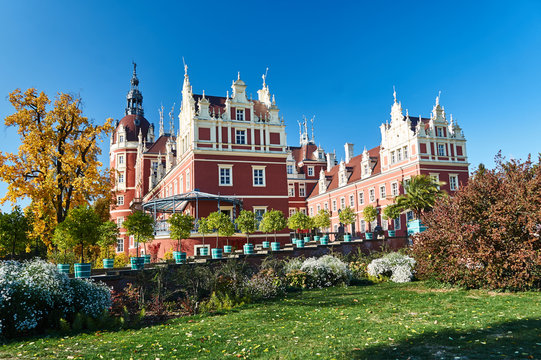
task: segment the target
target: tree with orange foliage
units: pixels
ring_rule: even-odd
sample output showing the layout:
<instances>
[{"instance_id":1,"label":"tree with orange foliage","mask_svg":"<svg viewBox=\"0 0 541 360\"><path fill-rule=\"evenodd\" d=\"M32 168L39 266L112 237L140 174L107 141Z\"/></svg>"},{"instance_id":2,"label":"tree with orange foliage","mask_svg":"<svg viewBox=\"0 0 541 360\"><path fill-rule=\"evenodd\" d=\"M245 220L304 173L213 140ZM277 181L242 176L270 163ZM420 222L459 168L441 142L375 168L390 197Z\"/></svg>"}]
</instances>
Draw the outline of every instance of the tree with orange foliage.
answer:
<instances>
[{"instance_id":1,"label":"tree with orange foliage","mask_svg":"<svg viewBox=\"0 0 541 360\"><path fill-rule=\"evenodd\" d=\"M17 128L21 143L17 153L0 153L0 179L8 184L8 191L0 203L10 200L13 204L22 198L28 198L32 201L30 206L34 216L32 236L41 238L47 245L51 246L50 240L55 227L65 219L69 210L80 205L86 204L101 196L110 196L111 186L111 173L107 170L100 170L102 164L97 160L102 151L97 142L113 130L112 119L108 119L103 125L95 125L82 114L81 98L59 92L51 109L51 101L46 94L32 88L22 92L19 88L9 95L9 101L17 112L5 118L5 125Z\"/></svg>"}]
</instances>

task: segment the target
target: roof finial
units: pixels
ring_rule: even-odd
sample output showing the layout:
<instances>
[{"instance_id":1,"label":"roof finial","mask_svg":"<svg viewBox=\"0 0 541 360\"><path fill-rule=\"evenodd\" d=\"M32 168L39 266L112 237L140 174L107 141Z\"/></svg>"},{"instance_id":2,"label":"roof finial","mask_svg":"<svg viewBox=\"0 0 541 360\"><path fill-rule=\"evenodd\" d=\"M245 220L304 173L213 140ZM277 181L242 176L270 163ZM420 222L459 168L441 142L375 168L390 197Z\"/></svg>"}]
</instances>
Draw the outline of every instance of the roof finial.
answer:
<instances>
[{"instance_id":1,"label":"roof finial","mask_svg":"<svg viewBox=\"0 0 541 360\"><path fill-rule=\"evenodd\" d=\"M176 103L174 103L172 107L170 113L169 111L170 123L170 133L172 137L174 134L174 110Z\"/></svg>"},{"instance_id":2,"label":"roof finial","mask_svg":"<svg viewBox=\"0 0 541 360\"><path fill-rule=\"evenodd\" d=\"M438 96L436 98L436 106L440 105L439 104L441 93L441 89L438 93Z\"/></svg>"},{"instance_id":3,"label":"roof finial","mask_svg":"<svg viewBox=\"0 0 541 360\"><path fill-rule=\"evenodd\" d=\"M240 71L238 71L238 80L240 80Z\"/></svg>"},{"instance_id":4,"label":"roof finial","mask_svg":"<svg viewBox=\"0 0 541 360\"><path fill-rule=\"evenodd\" d=\"M136 66L137 66L135 62L133 61L132 60L133 68L133 75L136 76Z\"/></svg>"},{"instance_id":5,"label":"roof finial","mask_svg":"<svg viewBox=\"0 0 541 360\"><path fill-rule=\"evenodd\" d=\"M163 135L164 135L164 109L163 104L162 104L159 110L160 119L159 122L159 137Z\"/></svg>"},{"instance_id":6,"label":"roof finial","mask_svg":"<svg viewBox=\"0 0 541 360\"><path fill-rule=\"evenodd\" d=\"M183 65L184 65L185 75L186 77L188 74L188 67L186 63L185 62L184 57L182 57Z\"/></svg>"},{"instance_id":7,"label":"roof finial","mask_svg":"<svg viewBox=\"0 0 541 360\"><path fill-rule=\"evenodd\" d=\"M393 93L394 101L396 104L397 100L397 96L394 84L393 86Z\"/></svg>"}]
</instances>

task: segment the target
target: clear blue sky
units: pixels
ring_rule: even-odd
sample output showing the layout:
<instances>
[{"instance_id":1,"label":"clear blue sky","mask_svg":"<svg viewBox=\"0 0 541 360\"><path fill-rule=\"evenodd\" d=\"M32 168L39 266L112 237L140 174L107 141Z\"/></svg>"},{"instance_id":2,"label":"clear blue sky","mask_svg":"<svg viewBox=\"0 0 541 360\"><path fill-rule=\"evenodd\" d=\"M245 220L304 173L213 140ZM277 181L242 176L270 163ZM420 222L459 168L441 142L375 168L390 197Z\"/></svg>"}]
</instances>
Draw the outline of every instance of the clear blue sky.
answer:
<instances>
[{"instance_id":1,"label":"clear blue sky","mask_svg":"<svg viewBox=\"0 0 541 360\"><path fill-rule=\"evenodd\" d=\"M262 2L214 1L167 2L151 1L8 1L0 3L0 119L14 112L6 97L15 88L35 87L51 95L59 91L80 93L84 100L86 115L100 123L107 117L122 118L134 59L137 63L146 116L150 122L157 123L160 102L168 109L176 102L178 110L183 71L181 57L185 56L194 92L224 96L239 70L254 98L261 84L261 75L269 66L268 83L286 121L289 145L298 145L298 118L316 116L316 139L327 151L336 149L338 160L343 156L345 141L355 143L355 153L378 145L380 138L379 125L388 119L395 84L399 99L412 116L428 116L438 91L442 91L441 102L448 114L452 113L464 130L472 170L481 162L492 168L494 155L501 149L505 156L520 158L541 152L541 1L454 1L450 2L376 1L331 2L271 1ZM18 145L16 130L3 127L0 136L0 150L15 151ZM102 159L108 166L108 144L106 140ZM0 184L0 196L7 187Z\"/></svg>"}]
</instances>

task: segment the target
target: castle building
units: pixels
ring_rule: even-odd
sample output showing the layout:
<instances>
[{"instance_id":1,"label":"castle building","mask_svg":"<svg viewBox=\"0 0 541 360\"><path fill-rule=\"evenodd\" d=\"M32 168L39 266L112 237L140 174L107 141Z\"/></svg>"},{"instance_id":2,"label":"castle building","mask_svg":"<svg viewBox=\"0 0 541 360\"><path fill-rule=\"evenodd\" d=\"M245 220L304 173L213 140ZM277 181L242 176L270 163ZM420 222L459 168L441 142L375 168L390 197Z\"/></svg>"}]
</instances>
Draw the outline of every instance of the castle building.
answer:
<instances>
[{"instance_id":1,"label":"castle building","mask_svg":"<svg viewBox=\"0 0 541 360\"><path fill-rule=\"evenodd\" d=\"M194 94L186 65L176 134L173 108L170 113L169 132L165 131L163 106L159 113L159 131L155 135L154 126L144 117L143 100L134 64L133 73L124 116L117 124L110 141L110 166L117 171L115 187L118 202L111 210L111 216L121 229L116 252L134 253L138 246L122 227L123 220L134 210L141 209L152 214L156 220L155 241L161 244L158 257L176 245L176 240L170 238L166 220L174 212L186 212L198 219L218 210L224 212L234 220L242 209L253 211L259 220L267 210L276 209L289 216L298 211L313 215L320 209L329 209L332 217L331 231L340 232L345 231L338 221L338 210L350 205L359 216L351 231L359 237L368 227L362 219L362 208L368 204L374 204L380 211L402 192L401 182L417 174L428 174L446 184L441 186L451 193L467 181L468 173L465 140L460 127L452 118L448 122L438 97L430 118L411 118L403 115L401 104L395 99L391 112L391 122L381 125L381 145L354 157L354 144L345 143L345 160L336 164L336 153L327 153L315 143L313 120L299 122L299 146L287 146L285 123L264 76L257 100L247 98L245 82L238 76L225 96ZM226 240L211 234L200 234L196 228L189 239L183 241L182 250L192 255L202 247L222 247ZM378 218L384 229L398 229L397 235L405 235L405 223L408 213L390 224ZM227 241L239 249L247 240L243 234L237 233ZM249 238L256 243L264 241L268 234L256 233ZM278 241L289 242L290 233L286 230L278 234Z\"/></svg>"}]
</instances>

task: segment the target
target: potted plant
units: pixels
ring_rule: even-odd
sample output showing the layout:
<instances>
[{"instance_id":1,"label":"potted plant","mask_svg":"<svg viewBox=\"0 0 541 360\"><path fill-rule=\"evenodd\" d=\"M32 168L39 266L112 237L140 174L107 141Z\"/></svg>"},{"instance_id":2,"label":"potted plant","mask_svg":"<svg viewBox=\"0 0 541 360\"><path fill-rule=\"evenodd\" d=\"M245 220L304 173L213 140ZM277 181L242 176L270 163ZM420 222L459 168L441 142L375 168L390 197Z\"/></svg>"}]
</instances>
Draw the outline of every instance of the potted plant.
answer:
<instances>
[{"instance_id":1,"label":"potted plant","mask_svg":"<svg viewBox=\"0 0 541 360\"><path fill-rule=\"evenodd\" d=\"M383 217L386 221L393 220L400 217L401 213L401 211L400 207L396 204L392 204L384 208L383 213ZM396 232L393 228L393 230L388 230L388 236L390 237L394 237L396 236Z\"/></svg>"},{"instance_id":2,"label":"potted plant","mask_svg":"<svg viewBox=\"0 0 541 360\"><path fill-rule=\"evenodd\" d=\"M297 247L304 247L304 243L306 239L302 239L298 238L297 234L301 231L310 229L312 226L312 222L310 218L305 214L301 212L297 212L288 218L287 224L288 228L295 231L296 235L296 243ZM309 236L308 239L309 242Z\"/></svg>"},{"instance_id":3,"label":"potted plant","mask_svg":"<svg viewBox=\"0 0 541 360\"><path fill-rule=\"evenodd\" d=\"M246 210L242 210L239 215L235 221L235 223L240 231L245 234L247 239L246 243L243 248L245 254L253 254L254 248L253 244L249 243L249 235L253 233L257 230L257 220L254 213L250 211Z\"/></svg>"},{"instance_id":4,"label":"potted plant","mask_svg":"<svg viewBox=\"0 0 541 360\"><path fill-rule=\"evenodd\" d=\"M141 211L135 211L127 217L123 224L123 228L125 228L128 235L132 235L135 237L137 252L137 256L131 258L131 265L132 269L137 270L143 269L144 267L145 258L139 257L139 243L145 244L154 237L154 220L152 216ZM146 253L146 244L145 246L145 255ZM150 255L148 258L150 262Z\"/></svg>"},{"instance_id":5,"label":"potted plant","mask_svg":"<svg viewBox=\"0 0 541 360\"><path fill-rule=\"evenodd\" d=\"M222 257L222 249L218 247L218 240L219 236L225 236L226 238L227 246L229 239L227 238L235 233L235 229L233 224L229 216L219 210L210 214L207 218L208 219L210 228L215 229L216 233L216 248L211 249L212 258L216 258L218 259Z\"/></svg>"},{"instance_id":6,"label":"potted plant","mask_svg":"<svg viewBox=\"0 0 541 360\"><path fill-rule=\"evenodd\" d=\"M101 251L105 253L105 257L103 259L103 269L109 269L114 267L114 258L109 256L109 252L112 246L116 244L119 235L119 231L118 227L116 223L112 221L106 221L100 225L99 230L99 237L98 244L101 249Z\"/></svg>"},{"instance_id":7,"label":"potted plant","mask_svg":"<svg viewBox=\"0 0 541 360\"><path fill-rule=\"evenodd\" d=\"M370 230L370 225L375 219L376 221L377 215L378 213L376 208L375 207L371 205L367 205L363 210L363 214L364 220L368 223L368 227ZM366 232L365 233L365 237L368 241L369 240L373 239L373 233L368 231Z\"/></svg>"},{"instance_id":8,"label":"potted plant","mask_svg":"<svg viewBox=\"0 0 541 360\"><path fill-rule=\"evenodd\" d=\"M347 229L347 225L350 225L354 223L356 219L356 215L351 207L347 207L343 209L342 209L339 214L339 218L340 222L344 224ZM344 241L349 242L351 241L351 234L346 233L344 236Z\"/></svg>"},{"instance_id":9,"label":"potted plant","mask_svg":"<svg viewBox=\"0 0 541 360\"><path fill-rule=\"evenodd\" d=\"M314 222L314 226L320 230L324 229L329 228L331 224L330 215L329 211L324 209L320 209L316 215L315 215L313 220ZM328 243L328 236L326 235L322 237L319 240L322 245L327 245Z\"/></svg>"},{"instance_id":10,"label":"potted plant","mask_svg":"<svg viewBox=\"0 0 541 360\"><path fill-rule=\"evenodd\" d=\"M183 239L189 238L192 230L194 226L194 218L188 214L180 213L175 213L167 220L170 225L170 234L172 239L177 239L177 250L173 252L173 256L177 264L184 263L186 262L186 253L182 252L181 241Z\"/></svg>"},{"instance_id":11,"label":"potted plant","mask_svg":"<svg viewBox=\"0 0 541 360\"><path fill-rule=\"evenodd\" d=\"M266 232L266 233L270 232L274 232L274 241L270 245L272 251L276 251L280 250L280 243L276 239L276 232L283 230L286 226L286 220L284 215L281 211L277 210L272 210L265 213L262 220L260 224L260 230Z\"/></svg>"},{"instance_id":12,"label":"potted plant","mask_svg":"<svg viewBox=\"0 0 541 360\"><path fill-rule=\"evenodd\" d=\"M88 246L96 244L100 236L99 229L101 222L101 220L92 207L85 205L69 210L68 215L62 224L62 232L74 243L80 245L81 253L80 263L74 264L75 277L80 278L86 278L90 277L91 269L91 263L84 263L84 249L86 244Z\"/></svg>"},{"instance_id":13,"label":"potted plant","mask_svg":"<svg viewBox=\"0 0 541 360\"><path fill-rule=\"evenodd\" d=\"M205 245L205 234L209 234L212 230L209 224L209 223L208 219L203 217L198 220L198 231L202 236L202 244ZM205 256L209 255L208 254L208 250L206 247L202 247L201 249L200 247L200 255ZM224 248L224 252L228 252L226 251L225 250L225 246Z\"/></svg>"}]
</instances>

